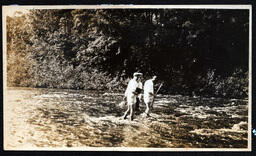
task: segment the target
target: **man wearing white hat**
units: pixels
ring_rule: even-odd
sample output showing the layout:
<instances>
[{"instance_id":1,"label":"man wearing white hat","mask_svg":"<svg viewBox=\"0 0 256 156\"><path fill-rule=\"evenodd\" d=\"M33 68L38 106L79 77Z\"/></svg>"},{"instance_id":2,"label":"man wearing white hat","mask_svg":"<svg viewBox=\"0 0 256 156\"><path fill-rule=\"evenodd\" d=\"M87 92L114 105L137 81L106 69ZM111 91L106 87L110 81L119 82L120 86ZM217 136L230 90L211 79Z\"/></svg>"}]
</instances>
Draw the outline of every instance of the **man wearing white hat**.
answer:
<instances>
[{"instance_id":1,"label":"man wearing white hat","mask_svg":"<svg viewBox=\"0 0 256 156\"><path fill-rule=\"evenodd\" d=\"M136 101L136 100L138 96L141 92L141 87L139 81L140 83L140 78L142 75L142 73L137 73L137 72L133 74L133 79L130 80L128 84L127 88L125 92L125 97L127 98L127 102L128 108L125 113L123 117L125 119L127 116L130 111L130 120L133 120L134 110L135 105Z\"/></svg>"}]
</instances>

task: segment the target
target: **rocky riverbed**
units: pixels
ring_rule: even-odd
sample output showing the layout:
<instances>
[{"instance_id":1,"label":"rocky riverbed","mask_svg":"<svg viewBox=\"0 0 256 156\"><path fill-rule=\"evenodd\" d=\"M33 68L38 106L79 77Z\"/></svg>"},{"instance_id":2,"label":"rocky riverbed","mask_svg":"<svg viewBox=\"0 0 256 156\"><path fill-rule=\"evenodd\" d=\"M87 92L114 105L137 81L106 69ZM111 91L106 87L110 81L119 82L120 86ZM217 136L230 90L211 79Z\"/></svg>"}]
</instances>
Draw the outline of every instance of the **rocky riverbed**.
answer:
<instances>
[{"instance_id":1,"label":"rocky riverbed","mask_svg":"<svg viewBox=\"0 0 256 156\"><path fill-rule=\"evenodd\" d=\"M106 93L94 91L55 89L8 88L4 96L4 148L8 150L49 148L94 147L134 147L157 148L198 148L247 148L248 138L248 100L234 99L210 98L199 97L195 98L177 95L158 95L155 100L154 110L152 111L151 116L146 118L142 114L145 109L145 105L141 103L139 112L137 112L133 121L120 119L126 108L118 106L122 99L122 94L114 93Z\"/></svg>"}]
</instances>

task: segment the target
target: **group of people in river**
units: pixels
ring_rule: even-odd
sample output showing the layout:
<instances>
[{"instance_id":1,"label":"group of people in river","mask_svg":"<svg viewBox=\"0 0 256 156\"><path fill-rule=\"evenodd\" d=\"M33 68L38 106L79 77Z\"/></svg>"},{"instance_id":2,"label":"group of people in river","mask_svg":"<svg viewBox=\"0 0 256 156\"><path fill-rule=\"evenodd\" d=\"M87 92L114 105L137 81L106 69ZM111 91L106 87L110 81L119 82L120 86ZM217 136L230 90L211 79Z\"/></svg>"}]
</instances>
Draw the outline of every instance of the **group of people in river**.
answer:
<instances>
[{"instance_id":1,"label":"group of people in river","mask_svg":"<svg viewBox=\"0 0 256 156\"><path fill-rule=\"evenodd\" d=\"M141 81L143 74L138 72L134 72L133 77L129 82L126 90L124 96L124 101L126 101L127 105L127 109L124 114L122 119L126 119L128 115L128 113L130 113L129 118L131 120L133 120L135 111L139 111L139 104L142 100L142 96L146 107L146 109L144 113L145 116L149 116L150 111L153 107L154 95L155 97L154 90L154 81L155 81L157 77L155 76L154 76L150 79L145 81L144 86L143 88L143 85ZM144 94L142 93L144 90Z\"/></svg>"}]
</instances>

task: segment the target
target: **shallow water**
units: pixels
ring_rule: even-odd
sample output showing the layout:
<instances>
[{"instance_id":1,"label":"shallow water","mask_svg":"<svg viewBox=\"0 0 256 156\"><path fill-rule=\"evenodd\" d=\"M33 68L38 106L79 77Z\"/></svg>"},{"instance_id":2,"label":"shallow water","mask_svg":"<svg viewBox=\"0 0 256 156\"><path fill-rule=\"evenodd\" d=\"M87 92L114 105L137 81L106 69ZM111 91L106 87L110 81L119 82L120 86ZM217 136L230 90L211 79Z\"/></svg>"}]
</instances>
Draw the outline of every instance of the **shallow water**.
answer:
<instances>
[{"instance_id":1,"label":"shallow water","mask_svg":"<svg viewBox=\"0 0 256 156\"><path fill-rule=\"evenodd\" d=\"M4 116L4 141L5 149L23 149L29 147L132 147L177 148L247 148L247 140L248 100L212 98L193 98L185 96L170 96L158 95L155 100L154 109L149 117L143 117L142 114L145 109L145 105L140 103L140 112L137 112L133 121L120 119L126 109L119 106L122 98L122 94L109 94L98 92L76 90L54 89L9 88L5 93Z\"/></svg>"}]
</instances>

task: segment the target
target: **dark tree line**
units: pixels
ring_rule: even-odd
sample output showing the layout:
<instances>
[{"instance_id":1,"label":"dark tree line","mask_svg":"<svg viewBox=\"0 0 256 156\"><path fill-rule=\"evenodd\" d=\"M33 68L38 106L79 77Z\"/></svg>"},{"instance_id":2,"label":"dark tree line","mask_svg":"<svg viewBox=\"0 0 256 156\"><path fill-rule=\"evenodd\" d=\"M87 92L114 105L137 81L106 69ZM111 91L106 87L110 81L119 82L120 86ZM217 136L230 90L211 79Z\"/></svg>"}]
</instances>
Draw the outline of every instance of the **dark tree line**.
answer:
<instances>
[{"instance_id":1,"label":"dark tree line","mask_svg":"<svg viewBox=\"0 0 256 156\"><path fill-rule=\"evenodd\" d=\"M141 71L146 79L155 74L165 85L161 91L166 93L181 94L188 94L192 93L213 96L238 97L246 97L248 93L248 64L249 10L213 9L83 9L67 10L32 10L27 14L17 17L7 17L7 49L8 63L7 68L8 86L19 86L42 87L88 89L115 90L123 90L134 71Z\"/></svg>"}]
</instances>

